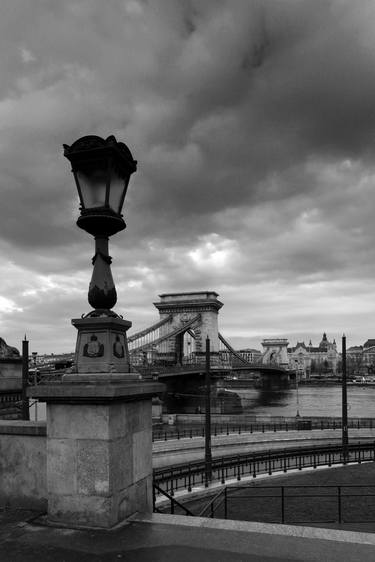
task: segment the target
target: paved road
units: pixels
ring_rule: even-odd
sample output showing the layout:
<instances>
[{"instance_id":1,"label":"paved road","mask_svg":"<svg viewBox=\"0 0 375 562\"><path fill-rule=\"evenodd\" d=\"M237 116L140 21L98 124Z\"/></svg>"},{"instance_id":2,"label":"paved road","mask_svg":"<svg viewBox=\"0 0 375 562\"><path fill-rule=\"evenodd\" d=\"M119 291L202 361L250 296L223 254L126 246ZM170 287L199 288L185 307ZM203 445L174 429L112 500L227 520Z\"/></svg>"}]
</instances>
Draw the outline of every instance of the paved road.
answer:
<instances>
[{"instance_id":1,"label":"paved road","mask_svg":"<svg viewBox=\"0 0 375 562\"><path fill-rule=\"evenodd\" d=\"M290 431L284 431L261 433L247 433L212 436L212 457L219 457L227 455L299 446L333 444L341 442L341 429L332 430ZM199 437L153 442L153 467L157 468L185 462L190 462L204 458L204 438ZM367 440L375 440L375 428L373 429L351 429L349 433L349 440L355 442Z\"/></svg>"}]
</instances>

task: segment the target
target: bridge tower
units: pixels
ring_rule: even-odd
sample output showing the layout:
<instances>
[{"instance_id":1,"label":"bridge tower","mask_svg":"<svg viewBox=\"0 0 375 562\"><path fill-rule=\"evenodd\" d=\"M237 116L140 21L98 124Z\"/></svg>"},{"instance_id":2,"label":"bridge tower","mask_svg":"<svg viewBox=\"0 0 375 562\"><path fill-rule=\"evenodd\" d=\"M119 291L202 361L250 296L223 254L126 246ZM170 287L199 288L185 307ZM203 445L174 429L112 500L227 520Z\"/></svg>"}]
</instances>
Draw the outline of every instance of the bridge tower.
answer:
<instances>
[{"instance_id":1,"label":"bridge tower","mask_svg":"<svg viewBox=\"0 0 375 562\"><path fill-rule=\"evenodd\" d=\"M262 363L265 365L277 365L286 368L288 365L288 360L287 347L289 343L287 339L281 338L271 338L269 339L265 339L262 341L262 345L264 348L264 352L262 358Z\"/></svg>"},{"instance_id":2,"label":"bridge tower","mask_svg":"<svg viewBox=\"0 0 375 562\"><path fill-rule=\"evenodd\" d=\"M169 322L160 327L161 335L176 331L177 333L166 340L166 345L164 353L166 358L181 364L184 356L184 337L187 332L192 335L194 343L194 353L197 357L202 356L205 352L205 341L207 337L210 339L210 345L211 353L219 353L218 320L218 312L223 305L218 299L218 293L211 291L202 291L200 292L178 293L165 294L159 295L161 301L154 304L159 312L161 321L169 317ZM186 330L180 331L185 324Z\"/></svg>"}]
</instances>

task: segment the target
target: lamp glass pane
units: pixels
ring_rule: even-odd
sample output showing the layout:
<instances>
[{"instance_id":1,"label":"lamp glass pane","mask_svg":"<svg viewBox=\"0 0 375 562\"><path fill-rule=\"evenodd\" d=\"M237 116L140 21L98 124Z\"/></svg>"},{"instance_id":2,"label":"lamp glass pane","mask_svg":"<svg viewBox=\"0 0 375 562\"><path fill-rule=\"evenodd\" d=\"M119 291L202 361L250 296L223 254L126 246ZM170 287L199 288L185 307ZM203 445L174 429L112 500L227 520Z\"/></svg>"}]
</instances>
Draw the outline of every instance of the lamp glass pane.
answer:
<instances>
[{"instance_id":1,"label":"lamp glass pane","mask_svg":"<svg viewBox=\"0 0 375 562\"><path fill-rule=\"evenodd\" d=\"M122 199L123 192L126 186L124 178L119 177L112 169L111 171L111 181L110 186L109 205L113 211L120 214L121 212L120 206Z\"/></svg>"},{"instance_id":2,"label":"lamp glass pane","mask_svg":"<svg viewBox=\"0 0 375 562\"><path fill-rule=\"evenodd\" d=\"M102 169L96 169L89 172L77 171L77 177L81 190L85 208L90 208L101 207L105 205L106 182L107 178L106 170Z\"/></svg>"}]
</instances>

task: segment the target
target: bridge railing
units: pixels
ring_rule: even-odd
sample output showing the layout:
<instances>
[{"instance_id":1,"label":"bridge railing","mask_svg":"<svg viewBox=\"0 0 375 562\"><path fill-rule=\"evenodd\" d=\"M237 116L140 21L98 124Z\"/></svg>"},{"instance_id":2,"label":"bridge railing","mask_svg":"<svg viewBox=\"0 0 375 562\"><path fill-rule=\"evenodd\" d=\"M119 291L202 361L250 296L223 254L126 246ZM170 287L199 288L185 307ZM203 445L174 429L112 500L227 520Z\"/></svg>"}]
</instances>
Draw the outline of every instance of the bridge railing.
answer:
<instances>
[{"instance_id":1,"label":"bridge railing","mask_svg":"<svg viewBox=\"0 0 375 562\"><path fill-rule=\"evenodd\" d=\"M308 467L331 466L339 464L359 463L375 460L375 442L369 442L363 443L349 444L345 450L339 445L332 445L301 447L289 449L277 449L216 458L212 459L212 476L209 482L204 461L198 461L160 468L154 470L154 483L165 492L172 496L179 490L190 492L197 487L206 487L211 483L218 482L224 485L229 480L235 480L240 481L245 478L255 478L262 473L270 475L276 472L286 473L291 470L301 470ZM158 494L155 494L155 502L158 498Z\"/></svg>"},{"instance_id":2,"label":"bridge railing","mask_svg":"<svg viewBox=\"0 0 375 562\"><path fill-rule=\"evenodd\" d=\"M285 431L338 430L342 429L342 422L341 418L329 418L317 420L301 418L283 422L247 423L237 423L217 424L215 423L211 425L211 436L251 433L260 433ZM197 437L204 437L205 433L205 424L198 425L196 424L189 427L175 427L153 428L153 441L161 441L187 439L191 439ZM349 418L348 423L348 429L375 429L375 419L369 418Z\"/></svg>"}]
</instances>

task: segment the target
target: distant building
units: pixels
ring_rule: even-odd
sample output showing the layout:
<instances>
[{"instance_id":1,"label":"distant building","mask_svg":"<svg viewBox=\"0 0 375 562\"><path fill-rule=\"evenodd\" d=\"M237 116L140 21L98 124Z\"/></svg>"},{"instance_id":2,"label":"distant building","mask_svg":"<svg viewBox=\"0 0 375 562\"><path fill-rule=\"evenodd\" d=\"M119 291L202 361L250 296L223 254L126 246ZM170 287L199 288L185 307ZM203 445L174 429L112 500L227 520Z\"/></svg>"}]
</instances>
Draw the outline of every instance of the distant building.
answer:
<instances>
[{"instance_id":1,"label":"distant building","mask_svg":"<svg viewBox=\"0 0 375 562\"><path fill-rule=\"evenodd\" d=\"M375 373L375 339L369 339L361 346L352 346L346 350L347 362L347 371L348 375L363 375Z\"/></svg>"},{"instance_id":2,"label":"distant building","mask_svg":"<svg viewBox=\"0 0 375 562\"><path fill-rule=\"evenodd\" d=\"M261 351L254 349L250 348L247 348L243 349L237 350L237 353L247 361L250 363L259 363L261 360L262 355Z\"/></svg>"},{"instance_id":3,"label":"distant building","mask_svg":"<svg viewBox=\"0 0 375 562\"><path fill-rule=\"evenodd\" d=\"M307 346L304 342L298 342L295 347L288 348L289 365L290 369L296 370L299 374L301 378L309 378L311 374L316 374L323 375L332 374L336 375L340 355L337 350L337 346L335 340L331 343L328 339L326 333L324 333L321 341L318 346L313 346L311 340Z\"/></svg>"},{"instance_id":4,"label":"distant building","mask_svg":"<svg viewBox=\"0 0 375 562\"><path fill-rule=\"evenodd\" d=\"M375 371L375 339L368 339L363 346L363 365L368 373L374 373Z\"/></svg>"}]
</instances>

